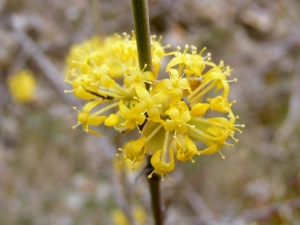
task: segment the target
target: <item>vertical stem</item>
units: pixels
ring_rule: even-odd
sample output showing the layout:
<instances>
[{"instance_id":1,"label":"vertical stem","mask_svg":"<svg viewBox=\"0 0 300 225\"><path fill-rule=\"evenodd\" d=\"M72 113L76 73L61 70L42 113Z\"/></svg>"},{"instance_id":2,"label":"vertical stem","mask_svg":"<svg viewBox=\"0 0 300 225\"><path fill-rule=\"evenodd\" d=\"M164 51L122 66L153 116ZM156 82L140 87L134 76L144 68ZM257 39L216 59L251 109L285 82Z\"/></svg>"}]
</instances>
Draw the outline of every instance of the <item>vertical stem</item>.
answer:
<instances>
[{"instance_id":1,"label":"vertical stem","mask_svg":"<svg viewBox=\"0 0 300 225\"><path fill-rule=\"evenodd\" d=\"M161 208L160 186L161 177L158 175L154 173L153 175L152 173L152 178L148 179L148 183L149 189L151 196L151 204L155 225L163 225L163 214ZM153 170L153 168L150 161L151 157L152 156L148 156L147 159L147 165L145 170L147 177Z\"/></svg>"},{"instance_id":2,"label":"vertical stem","mask_svg":"<svg viewBox=\"0 0 300 225\"><path fill-rule=\"evenodd\" d=\"M152 73L152 61L151 50L150 31L149 22L148 7L147 0L132 0L132 5L134 18L134 22L135 32L137 44L139 63L140 69L144 68L145 64L147 64L145 71L151 71Z\"/></svg>"},{"instance_id":3,"label":"vertical stem","mask_svg":"<svg viewBox=\"0 0 300 225\"><path fill-rule=\"evenodd\" d=\"M132 4L134 19L134 23L138 55L139 60L139 64L141 71L144 67L146 63L145 71L149 71L152 72L152 59L151 48L150 31L149 22L148 7L147 0L132 0ZM163 225L163 219L161 207L160 188L160 176L156 174L153 174L152 178L148 180L149 189L151 197L151 202L155 225ZM150 163L151 156L148 156L147 161L147 165L145 170L147 177L154 169ZM150 84L146 83L146 88L149 89L149 85Z\"/></svg>"}]
</instances>

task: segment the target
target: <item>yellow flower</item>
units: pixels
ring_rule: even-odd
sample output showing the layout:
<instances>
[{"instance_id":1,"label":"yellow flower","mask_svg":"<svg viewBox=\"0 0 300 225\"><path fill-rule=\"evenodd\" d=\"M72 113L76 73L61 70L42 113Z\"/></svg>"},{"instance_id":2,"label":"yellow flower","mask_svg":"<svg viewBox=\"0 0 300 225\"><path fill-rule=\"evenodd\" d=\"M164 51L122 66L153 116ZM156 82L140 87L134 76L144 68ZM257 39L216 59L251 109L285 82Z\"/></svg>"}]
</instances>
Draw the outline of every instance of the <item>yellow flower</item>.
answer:
<instances>
[{"instance_id":1,"label":"yellow flower","mask_svg":"<svg viewBox=\"0 0 300 225\"><path fill-rule=\"evenodd\" d=\"M159 174L161 177L163 181L164 179L164 174L166 174L168 176L167 172L168 173L174 170L174 165L175 167L174 160L174 154L172 150L171 148L169 151L170 162L168 163L163 159L161 158L162 152L162 150L157 150L153 155L151 158L151 163L154 169L154 170L149 176L148 174L148 178L151 178L153 174L154 173ZM171 181L173 180L169 179L170 182L173 182Z\"/></svg>"},{"instance_id":2,"label":"yellow flower","mask_svg":"<svg viewBox=\"0 0 300 225\"><path fill-rule=\"evenodd\" d=\"M153 95L152 95L151 91L151 87L149 91L146 88L139 84L136 84L135 87L136 92L139 98L135 98L140 102L134 107L139 107L144 111L142 112L147 112L149 119L155 122L159 122L160 120L160 114L159 110L161 106L160 103L162 103L165 99L169 97L166 93L162 92L157 93Z\"/></svg>"},{"instance_id":3,"label":"yellow flower","mask_svg":"<svg viewBox=\"0 0 300 225\"><path fill-rule=\"evenodd\" d=\"M171 132L171 131L175 131L174 137L176 137L176 134L180 135L188 131L188 127L189 125L187 123L191 118L190 112L188 108L185 104L186 103L182 101L176 106L177 105L172 105L169 110L168 110L164 113L169 116L170 119L168 119L165 121L162 120L161 122L164 127L166 131Z\"/></svg>"},{"instance_id":4,"label":"yellow flower","mask_svg":"<svg viewBox=\"0 0 300 225\"><path fill-rule=\"evenodd\" d=\"M231 107L231 105L236 101L234 101L230 103L229 103L227 99L223 99L225 98L222 96L218 96L214 98L209 98L207 99L210 104L211 109L219 112L224 113L229 112L229 111Z\"/></svg>"},{"instance_id":5,"label":"yellow flower","mask_svg":"<svg viewBox=\"0 0 300 225\"><path fill-rule=\"evenodd\" d=\"M203 87L212 82L213 86L211 85L208 86L207 89L211 89L211 88L215 87L216 92L217 91L223 88L223 97L226 98L227 98L229 91L230 90L228 82L235 81L237 81L237 79L234 79L230 81L226 80L227 76L230 76L230 74L232 71L229 66L224 66L224 62L222 60L219 65L220 66L216 66L208 71L207 73L203 75L204 80L203 81L201 85L203 86Z\"/></svg>"},{"instance_id":6,"label":"yellow flower","mask_svg":"<svg viewBox=\"0 0 300 225\"><path fill-rule=\"evenodd\" d=\"M204 154L212 154L216 152L220 152L221 154L220 149L226 144L223 142L207 142L206 144L208 147L207 148L203 150L198 152L199 155ZM225 159L225 155L224 157L221 153L222 158Z\"/></svg>"},{"instance_id":7,"label":"yellow flower","mask_svg":"<svg viewBox=\"0 0 300 225\"><path fill-rule=\"evenodd\" d=\"M131 67L125 72L127 72L127 76L125 76L124 81L124 83L128 89L131 85L135 85L137 84L145 86L144 85L144 83L150 83L155 80L155 77L151 72L147 71L142 71L138 68L140 67Z\"/></svg>"},{"instance_id":8,"label":"yellow flower","mask_svg":"<svg viewBox=\"0 0 300 225\"><path fill-rule=\"evenodd\" d=\"M131 109L128 108L124 105L122 99L119 103L119 108L120 114L125 120L123 124L126 127L130 129L134 129L137 125L142 125L144 122L146 118L144 114L144 107L137 105Z\"/></svg>"},{"instance_id":9,"label":"yellow flower","mask_svg":"<svg viewBox=\"0 0 300 225\"><path fill-rule=\"evenodd\" d=\"M185 64L189 64L189 61L191 57L191 54L187 53L189 48L189 45L185 45L185 48L183 53L180 52L180 47L177 47L178 51L177 52L169 53L170 54L174 54L175 56L168 64L166 68L167 73L169 71L171 67L178 65L180 66L180 70L179 68L178 71L181 72L183 67Z\"/></svg>"},{"instance_id":10,"label":"yellow flower","mask_svg":"<svg viewBox=\"0 0 300 225\"><path fill-rule=\"evenodd\" d=\"M33 73L27 70L22 70L11 76L8 79L8 85L9 89L14 101L17 103L21 104L32 101L34 99L34 95L36 90L37 85Z\"/></svg>"},{"instance_id":11,"label":"yellow flower","mask_svg":"<svg viewBox=\"0 0 300 225\"><path fill-rule=\"evenodd\" d=\"M153 93L156 93L164 91L168 91L167 94L170 95L171 99L170 104L176 103L180 101L181 101L184 89L185 90L189 91L191 90L188 79L187 78L183 78L183 76L179 77L178 71L174 69L170 69L169 71L170 75L169 74L170 79L164 79L158 83L155 87L153 91Z\"/></svg>"},{"instance_id":12,"label":"yellow flower","mask_svg":"<svg viewBox=\"0 0 300 225\"><path fill-rule=\"evenodd\" d=\"M102 86L106 88L110 88L111 87L115 84L115 80L110 77L108 73L109 73L110 70L108 66L104 64L99 67L94 68L87 73L89 73L91 74L92 82L91 84L94 86Z\"/></svg>"},{"instance_id":13,"label":"yellow flower","mask_svg":"<svg viewBox=\"0 0 300 225\"><path fill-rule=\"evenodd\" d=\"M181 137L180 137L176 140L177 156L176 156L178 160L183 161L191 160L192 162L196 162L191 158L196 154L198 154L198 151L196 146L194 142L186 135L185 134L184 139Z\"/></svg>"},{"instance_id":14,"label":"yellow flower","mask_svg":"<svg viewBox=\"0 0 300 225\"><path fill-rule=\"evenodd\" d=\"M90 100L101 97L105 98L107 97L106 94L103 93L98 90L98 88L93 85L92 84L92 80L90 76L86 74L84 75L78 76L71 81L69 80L64 80L67 82L72 84L72 88L74 88L70 91L66 90L64 91L65 93L72 92L76 97L87 100Z\"/></svg>"},{"instance_id":15,"label":"yellow flower","mask_svg":"<svg viewBox=\"0 0 300 225\"><path fill-rule=\"evenodd\" d=\"M72 127L74 130L77 126L82 125L84 131L91 133L98 136L102 136L101 134L97 132L90 129L89 126L95 126L99 125L104 122L107 118L107 116L98 116L95 114L91 114L90 111L95 107L100 104L103 100L98 100L87 103L83 108L82 111L78 111L78 124ZM73 108L76 110L77 110L75 107Z\"/></svg>"},{"instance_id":16,"label":"yellow flower","mask_svg":"<svg viewBox=\"0 0 300 225\"><path fill-rule=\"evenodd\" d=\"M126 158L124 159L130 159L132 162L132 168L134 171L134 163L137 162L142 161L146 152L145 142L146 138L144 137L141 138L137 140L128 142L125 146L124 149L120 149L118 150L122 151Z\"/></svg>"},{"instance_id":17,"label":"yellow flower","mask_svg":"<svg viewBox=\"0 0 300 225\"><path fill-rule=\"evenodd\" d=\"M91 51L95 49L97 49L102 46L102 42L100 38L97 36L96 36L80 44L74 45L72 46L66 59L67 66L65 70L66 77L67 76L69 76L69 71L74 70L77 72L80 70L81 63L79 62L83 61L84 56L90 54Z\"/></svg>"}]
</instances>

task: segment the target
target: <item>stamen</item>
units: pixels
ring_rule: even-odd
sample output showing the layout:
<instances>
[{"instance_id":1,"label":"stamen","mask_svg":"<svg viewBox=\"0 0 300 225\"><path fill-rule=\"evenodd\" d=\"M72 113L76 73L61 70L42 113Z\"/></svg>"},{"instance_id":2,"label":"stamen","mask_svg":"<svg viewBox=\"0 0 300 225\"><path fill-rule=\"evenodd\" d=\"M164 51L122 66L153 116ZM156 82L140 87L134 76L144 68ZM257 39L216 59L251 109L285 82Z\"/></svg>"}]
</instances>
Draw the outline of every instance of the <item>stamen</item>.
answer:
<instances>
[{"instance_id":1,"label":"stamen","mask_svg":"<svg viewBox=\"0 0 300 225\"><path fill-rule=\"evenodd\" d=\"M157 41L158 42L160 43L162 39L162 35L160 35Z\"/></svg>"},{"instance_id":2,"label":"stamen","mask_svg":"<svg viewBox=\"0 0 300 225\"><path fill-rule=\"evenodd\" d=\"M136 156L132 161L132 170L135 170L134 165L134 164L136 160Z\"/></svg>"},{"instance_id":3,"label":"stamen","mask_svg":"<svg viewBox=\"0 0 300 225\"><path fill-rule=\"evenodd\" d=\"M137 131L138 129L139 134L142 134L142 132L139 127L138 123L136 123Z\"/></svg>"},{"instance_id":4,"label":"stamen","mask_svg":"<svg viewBox=\"0 0 300 225\"><path fill-rule=\"evenodd\" d=\"M173 182L173 181L168 174L167 172L166 174L167 178L168 176L169 182Z\"/></svg>"},{"instance_id":5,"label":"stamen","mask_svg":"<svg viewBox=\"0 0 300 225\"><path fill-rule=\"evenodd\" d=\"M149 178L147 179L151 179L154 172L153 170L147 177Z\"/></svg>"},{"instance_id":6,"label":"stamen","mask_svg":"<svg viewBox=\"0 0 300 225\"><path fill-rule=\"evenodd\" d=\"M72 108L72 109L78 112L79 113L81 112L75 107Z\"/></svg>"},{"instance_id":7,"label":"stamen","mask_svg":"<svg viewBox=\"0 0 300 225\"><path fill-rule=\"evenodd\" d=\"M79 61L72 60L71 63L74 64L81 65L83 63L81 62L77 62Z\"/></svg>"},{"instance_id":8,"label":"stamen","mask_svg":"<svg viewBox=\"0 0 300 225\"><path fill-rule=\"evenodd\" d=\"M185 48L183 54L184 55L186 55L187 51L188 53L189 45L187 44L186 43Z\"/></svg>"},{"instance_id":9,"label":"stamen","mask_svg":"<svg viewBox=\"0 0 300 225\"><path fill-rule=\"evenodd\" d=\"M203 53L207 48L205 47L203 47L201 51L199 53L200 57Z\"/></svg>"},{"instance_id":10,"label":"stamen","mask_svg":"<svg viewBox=\"0 0 300 225\"><path fill-rule=\"evenodd\" d=\"M242 131L240 129L236 128L233 129L236 130L240 133L242 133Z\"/></svg>"},{"instance_id":11,"label":"stamen","mask_svg":"<svg viewBox=\"0 0 300 225\"><path fill-rule=\"evenodd\" d=\"M210 61L211 59L211 53L210 52L208 53L207 54L204 58L203 56L203 60L205 60Z\"/></svg>"},{"instance_id":12,"label":"stamen","mask_svg":"<svg viewBox=\"0 0 300 225\"><path fill-rule=\"evenodd\" d=\"M119 105L119 102L114 102L116 103L111 104L106 107L105 107L98 111L94 113L94 115L98 115L104 112L106 112L106 111Z\"/></svg>"},{"instance_id":13,"label":"stamen","mask_svg":"<svg viewBox=\"0 0 300 225\"><path fill-rule=\"evenodd\" d=\"M174 133L173 138L176 139L177 139L177 130L175 130Z\"/></svg>"},{"instance_id":14,"label":"stamen","mask_svg":"<svg viewBox=\"0 0 300 225\"><path fill-rule=\"evenodd\" d=\"M185 125L191 128L195 128L197 126L193 125L187 124Z\"/></svg>"},{"instance_id":15,"label":"stamen","mask_svg":"<svg viewBox=\"0 0 300 225\"><path fill-rule=\"evenodd\" d=\"M227 158L221 153L223 152L219 151L220 154L222 158L223 159Z\"/></svg>"},{"instance_id":16,"label":"stamen","mask_svg":"<svg viewBox=\"0 0 300 225\"><path fill-rule=\"evenodd\" d=\"M219 67L222 67L220 68L224 67L224 61L222 59L219 64Z\"/></svg>"},{"instance_id":17,"label":"stamen","mask_svg":"<svg viewBox=\"0 0 300 225\"><path fill-rule=\"evenodd\" d=\"M75 89L73 90L64 90L64 93L71 93L75 91Z\"/></svg>"},{"instance_id":18,"label":"stamen","mask_svg":"<svg viewBox=\"0 0 300 225\"><path fill-rule=\"evenodd\" d=\"M145 68L146 70L147 64L144 64L144 67L141 72L144 72Z\"/></svg>"},{"instance_id":19,"label":"stamen","mask_svg":"<svg viewBox=\"0 0 300 225\"><path fill-rule=\"evenodd\" d=\"M83 59L85 56L85 55L83 51L78 51L78 53Z\"/></svg>"},{"instance_id":20,"label":"stamen","mask_svg":"<svg viewBox=\"0 0 300 225\"><path fill-rule=\"evenodd\" d=\"M235 78L231 80L227 80L227 83L234 82L238 82L238 80L239 79Z\"/></svg>"},{"instance_id":21,"label":"stamen","mask_svg":"<svg viewBox=\"0 0 300 225\"><path fill-rule=\"evenodd\" d=\"M240 140L233 137L235 136L230 136L235 142L236 143L240 142L238 141Z\"/></svg>"},{"instance_id":22,"label":"stamen","mask_svg":"<svg viewBox=\"0 0 300 225\"><path fill-rule=\"evenodd\" d=\"M229 147L233 147L235 145L231 144L227 143L228 142L224 142L224 145Z\"/></svg>"},{"instance_id":23,"label":"stamen","mask_svg":"<svg viewBox=\"0 0 300 225\"><path fill-rule=\"evenodd\" d=\"M79 123L73 126L72 127L73 131L74 130L79 126L82 124L81 123Z\"/></svg>"},{"instance_id":24,"label":"stamen","mask_svg":"<svg viewBox=\"0 0 300 225\"><path fill-rule=\"evenodd\" d=\"M197 47L193 45L191 47L192 52L197 51Z\"/></svg>"}]
</instances>

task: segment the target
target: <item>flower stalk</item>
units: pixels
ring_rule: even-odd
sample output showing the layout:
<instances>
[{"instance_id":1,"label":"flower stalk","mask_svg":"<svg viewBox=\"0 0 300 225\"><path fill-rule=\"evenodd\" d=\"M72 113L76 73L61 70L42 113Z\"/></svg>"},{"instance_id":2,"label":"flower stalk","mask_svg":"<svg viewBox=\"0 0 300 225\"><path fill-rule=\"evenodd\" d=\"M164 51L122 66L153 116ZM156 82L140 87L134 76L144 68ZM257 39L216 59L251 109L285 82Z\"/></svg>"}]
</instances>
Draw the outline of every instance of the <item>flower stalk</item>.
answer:
<instances>
[{"instance_id":1,"label":"flower stalk","mask_svg":"<svg viewBox=\"0 0 300 225\"><path fill-rule=\"evenodd\" d=\"M132 5L134 20L134 27L136 38L138 54L139 61L139 65L141 70L144 68L145 64L147 65L144 71L148 71L152 72L152 61L151 50L150 31L149 20L148 7L147 0L132 0Z\"/></svg>"},{"instance_id":2,"label":"flower stalk","mask_svg":"<svg viewBox=\"0 0 300 225\"><path fill-rule=\"evenodd\" d=\"M132 4L134 20L134 24L137 46L138 55L139 61L139 65L141 70L153 72L152 61L151 49L150 32L149 20L148 7L147 0L132 0ZM148 181L149 189L151 197L151 204L155 225L163 225L163 217L161 208L160 187L160 182L161 178L158 174L154 174ZM147 156L147 165L145 169L146 175L148 177L154 169L151 163L151 156ZM145 83L147 89L149 89L150 84Z\"/></svg>"}]
</instances>

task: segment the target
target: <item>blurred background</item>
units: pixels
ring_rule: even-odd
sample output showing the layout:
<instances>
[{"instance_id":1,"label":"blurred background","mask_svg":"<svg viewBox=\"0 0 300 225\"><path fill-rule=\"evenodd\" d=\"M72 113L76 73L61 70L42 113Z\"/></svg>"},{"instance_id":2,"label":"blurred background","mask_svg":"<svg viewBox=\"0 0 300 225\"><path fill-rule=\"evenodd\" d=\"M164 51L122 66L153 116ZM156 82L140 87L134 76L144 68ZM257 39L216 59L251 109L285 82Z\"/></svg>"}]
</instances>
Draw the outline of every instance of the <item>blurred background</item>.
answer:
<instances>
[{"instance_id":1,"label":"blurred background","mask_svg":"<svg viewBox=\"0 0 300 225\"><path fill-rule=\"evenodd\" d=\"M104 37L115 33L130 32L134 29L130 1L114 0L0 0L0 194L0 225L102 225L153 224L149 202L146 178L139 175L139 171L125 170L126 164L118 165L115 155L116 151L129 138L111 130L105 130L106 135L100 138L87 134L80 129L74 131L70 128L77 123L77 113L72 110L73 106L81 107L85 103L62 91L72 88L64 82L65 59L71 46L97 35ZM300 128L300 0L290 0L149 0L151 33L163 36L162 45L171 44L173 49L186 43L201 48L206 46L214 62L222 60L233 68L232 78L238 78L239 82L231 84L230 100L236 100L233 110L240 118L238 123L246 125L242 134L235 135L240 141L232 148L223 147L224 161L218 154L195 157L196 163L178 163L175 171L170 174L174 183L162 182L162 195L166 208L167 224L226 225L300 225ZM13 79L21 71L32 92L25 96L19 79ZM19 98L14 95L20 90Z\"/></svg>"}]
</instances>

